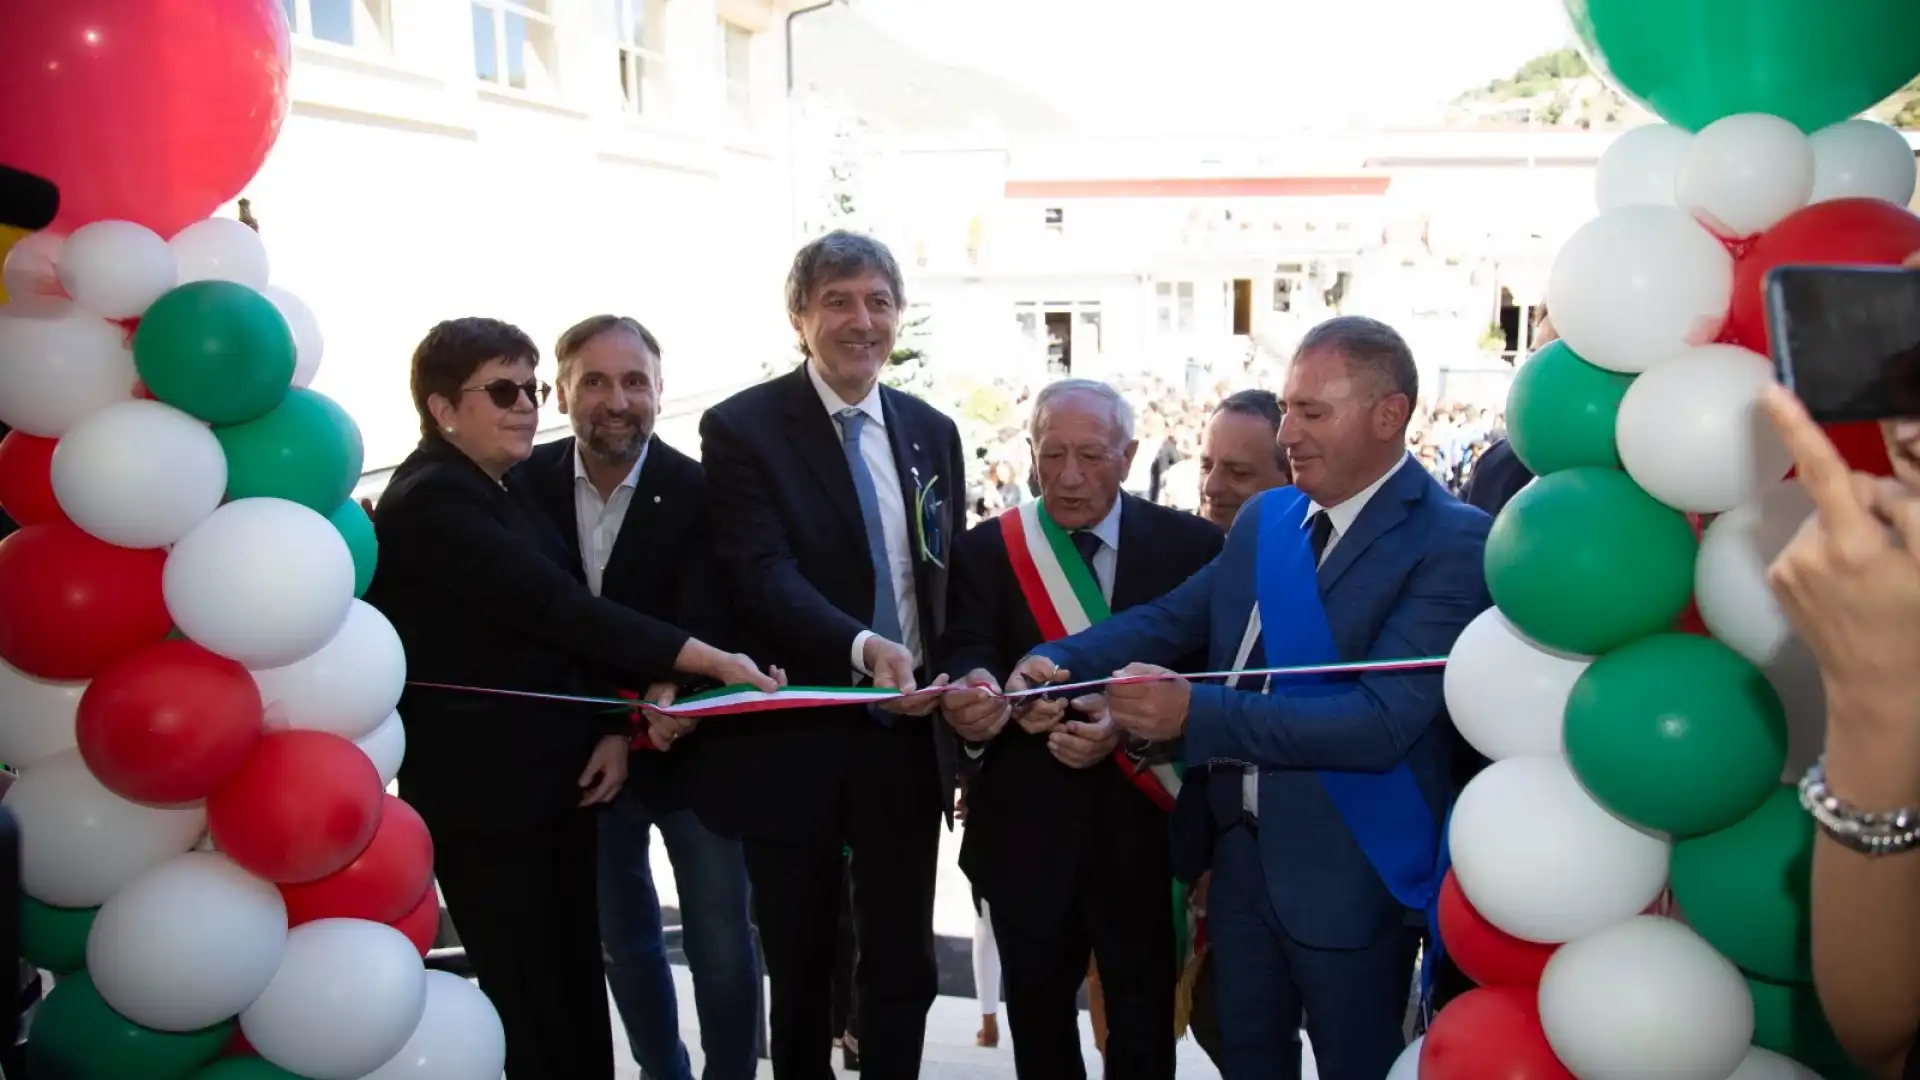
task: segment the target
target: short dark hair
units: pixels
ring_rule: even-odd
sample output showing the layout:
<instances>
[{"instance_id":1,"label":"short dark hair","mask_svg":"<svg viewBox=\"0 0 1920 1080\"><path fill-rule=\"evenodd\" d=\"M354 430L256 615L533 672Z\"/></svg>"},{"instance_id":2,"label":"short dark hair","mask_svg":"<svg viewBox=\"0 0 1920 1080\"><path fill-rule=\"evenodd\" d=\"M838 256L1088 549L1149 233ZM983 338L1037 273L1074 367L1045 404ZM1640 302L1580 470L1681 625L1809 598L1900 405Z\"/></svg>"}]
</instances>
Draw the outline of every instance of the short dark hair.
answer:
<instances>
[{"instance_id":1,"label":"short dark hair","mask_svg":"<svg viewBox=\"0 0 1920 1080\"><path fill-rule=\"evenodd\" d=\"M582 320L563 332L556 344L555 353L559 379L563 381L567 378L572 359L581 349L603 334L617 330L624 330L636 334L657 363L663 359L663 352L655 336L642 324L632 317L600 314Z\"/></svg>"},{"instance_id":2,"label":"short dark hair","mask_svg":"<svg viewBox=\"0 0 1920 1080\"><path fill-rule=\"evenodd\" d=\"M411 361L410 386L424 438L436 438L439 431L428 404L434 394L458 402L464 385L481 366L494 359L539 361L539 350L527 333L508 323L486 317L465 317L441 322L432 328L416 347Z\"/></svg>"},{"instance_id":3,"label":"short dark hair","mask_svg":"<svg viewBox=\"0 0 1920 1080\"><path fill-rule=\"evenodd\" d=\"M1410 348L1400 334L1384 322L1364 316L1337 316L1316 325L1301 339L1294 353L1296 358L1310 352L1325 350L1340 353L1351 367L1362 369L1376 376L1389 392L1403 394L1412 402L1418 399L1419 391L1418 371Z\"/></svg>"},{"instance_id":4,"label":"short dark hair","mask_svg":"<svg viewBox=\"0 0 1920 1080\"><path fill-rule=\"evenodd\" d=\"M786 292L787 308L790 315L796 316L804 311L814 291L823 284L853 277L865 272L877 273L886 278L892 291L895 308L905 307L904 285L897 262L885 244L869 236L844 230L835 230L804 245L796 252L787 281Z\"/></svg>"},{"instance_id":5,"label":"short dark hair","mask_svg":"<svg viewBox=\"0 0 1920 1080\"><path fill-rule=\"evenodd\" d=\"M1274 450L1276 459L1280 466L1290 474L1290 465L1284 448L1280 446L1277 436L1282 423L1283 411L1277 395L1267 390L1250 389L1236 392L1221 400L1213 411L1213 415L1230 414L1244 415L1261 419L1271 426L1275 434Z\"/></svg>"}]
</instances>

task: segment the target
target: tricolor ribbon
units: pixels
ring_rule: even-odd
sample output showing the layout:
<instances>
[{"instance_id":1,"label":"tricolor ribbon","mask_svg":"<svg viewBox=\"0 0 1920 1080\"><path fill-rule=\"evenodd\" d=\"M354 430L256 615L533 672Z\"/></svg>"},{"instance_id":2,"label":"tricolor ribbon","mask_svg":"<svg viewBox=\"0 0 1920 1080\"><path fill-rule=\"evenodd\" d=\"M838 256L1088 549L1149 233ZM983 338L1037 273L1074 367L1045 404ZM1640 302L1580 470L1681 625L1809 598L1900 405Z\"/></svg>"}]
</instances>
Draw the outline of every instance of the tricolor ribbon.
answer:
<instances>
[{"instance_id":1,"label":"tricolor ribbon","mask_svg":"<svg viewBox=\"0 0 1920 1080\"><path fill-rule=\"evenodd\" d=\"M721 687L664 706L617 697L596 697L413 681L407 684L414 688L482 694L629 710L636 708L668 715L697 717L745 714L851 704L875 704L898 698L916 698L945 693L955 687L923 688L904 695L897 690L882 688L787 687L769 693L744 684ZM1394 673L1442 668L1448 662L1443 656L1397 660L1367 661L1259 669L1189 673L1164 672L1054 684L998 694L1009 702L1044 696L1078 695L1116 686L1179 680L1191 681L1228 678L1233 676L1278 678L1340 674Z\"/></svg>"}]
</instances>

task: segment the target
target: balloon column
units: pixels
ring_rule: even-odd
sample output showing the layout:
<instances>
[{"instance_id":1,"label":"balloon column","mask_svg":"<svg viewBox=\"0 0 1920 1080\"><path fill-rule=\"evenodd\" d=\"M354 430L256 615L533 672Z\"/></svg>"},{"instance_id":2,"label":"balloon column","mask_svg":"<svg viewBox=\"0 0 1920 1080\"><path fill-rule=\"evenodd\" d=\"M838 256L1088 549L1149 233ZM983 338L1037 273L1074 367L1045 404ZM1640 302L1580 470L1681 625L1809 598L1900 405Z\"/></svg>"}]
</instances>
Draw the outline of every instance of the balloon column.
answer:
<instances>
[{"instance_id":1,"label":"balloon column","mask_svg":"<svg viewBox=\"0 0 1920 1080\"><path fill-rule=\"evenodd\" d=\"M1618 138L1597 167L1599 216L1571 235L1552 268L1545 298L1561 339L1532 356L1515 378L1507 410L1512 448L1539 477L1501 512L1488 539L1485 572L1496 604L1461 635L1446 677L1447 703L1462 735L1494 762L1462 792L1449 825L1453 866L1441 903L1441 932L1450 954L1479 987L1446 1006L1403 1067L1423 1079L1709 1080L1859 1076L1835 1043L1810 989L1807 888L1813 829L1791 788L1820 747L1824 709L1817 672L1773 601L1764 572L1812 508L1756 401L1772 377L1760 284L1770 268L1787 263L1897 263L1920 248L1920 221L1905 208L1915 191L1915 155L1898 131L1854 116L1920 72L1920 8L1905 0L1864 0L1846 21L1791 0L1565 0L1588 56L1671 123L1637 127ZM1877 430L1837 432L1856 467L1886 471ZM1710 634L1680 631L1691 600Z\"/></svg>"},{"instance_id":2,"label":"balloon column","mask_svg":"<svg viewBox=\"0 0 1920 1080\"><path fill-rule=\"evenodd\" d=\"M306 1080L499 1080L505 1045L491 1007L470 983L423 968L439 920L428 831L409 806L385 794L405 747L397 714L406 661L394 628L361 600L376 558L371 524L350 495L362 468L361 434L340 406L310 388L324 349L317 319L296 296L274 284L261 238L240 222L208 217L259 169L286 113L287 31L279 0L73 0L1 7L0 156L61 186L61 218L9 252L0 334L0 505L23 527L0 543L0 757L23 773L4 798L22 831L23 944L29 960L59 977L31 1029L34 1074L85 1080L268 1076Z\"/></svg>"}]
</instances>

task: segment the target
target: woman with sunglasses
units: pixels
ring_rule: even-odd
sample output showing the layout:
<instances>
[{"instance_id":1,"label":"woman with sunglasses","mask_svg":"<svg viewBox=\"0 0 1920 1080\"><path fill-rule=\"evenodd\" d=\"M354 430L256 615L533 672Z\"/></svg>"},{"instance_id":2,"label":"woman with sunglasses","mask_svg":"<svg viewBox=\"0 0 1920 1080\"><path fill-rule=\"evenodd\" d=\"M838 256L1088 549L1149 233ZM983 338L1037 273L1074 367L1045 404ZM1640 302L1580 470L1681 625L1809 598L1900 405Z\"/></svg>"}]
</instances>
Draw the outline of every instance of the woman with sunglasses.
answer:
<instances>
[{"instance_id":1,"label":"woman with sunglasses","mask_svg":"<svg viewBox=\"0 0 1920 1080\"><path fill-rule=\"evenodd\" d=\"M604 696L613 690L600 676L638 686L673 680L673 673L773 689L778 685L746 657L723 652L670 625L596 596L570 572L566 544L544 520L525 513L504 486L508 469L529 456L548 386L535 378L538 349L522 330L494 319L464 317L431 329L412 357L411 386L422 434L420 445L396 470L376 509L379 563L366 599L391 621L406 647L411 685L400 706L409 748L399 775L400 794L422 814L434 839L436 876L467 957L505 1024L509 1080L609 1080L614 1075L609 1015L595 908L595 807L611 799L624 781L631 729L626 712L495 692Z\"/></svg>"}]
</instances>

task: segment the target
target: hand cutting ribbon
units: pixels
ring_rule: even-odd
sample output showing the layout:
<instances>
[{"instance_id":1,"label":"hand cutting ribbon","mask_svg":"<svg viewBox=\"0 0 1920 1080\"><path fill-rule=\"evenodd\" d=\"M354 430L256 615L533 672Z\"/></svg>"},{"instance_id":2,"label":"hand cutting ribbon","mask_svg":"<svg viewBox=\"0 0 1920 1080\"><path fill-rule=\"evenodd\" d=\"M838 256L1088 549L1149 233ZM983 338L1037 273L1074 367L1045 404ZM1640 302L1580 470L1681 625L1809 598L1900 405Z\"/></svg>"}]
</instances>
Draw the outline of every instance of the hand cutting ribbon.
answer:
<instances>
[{"instance_id":1,"label":"hand cutting ribbon","mask_svg":"<svg viewBox=\"0 0 1920 1080\"><path fill-rule=\"evenodd\" d=\"M916 698L946 693L947 687L928 687L903 695L893 689L867 688L788 687L769 693L742 686L727 686L664 705L641 701L638 708L666 715L696 717L745 714L850 704L872 704L899 697ZM1178 679L1191 681L1240 677L1284 678L1338 674L1394 673L1436 669L1447 665L1445 656L1395 660L1369 661L1197 673L1167 673L1088 680L999 693L1006 700L1071 698L1105 687ZM629 710L637 705L631 699L560 694L411 681L407 684L412 688L494 695Z\"/></svg>"}]
</instances>

